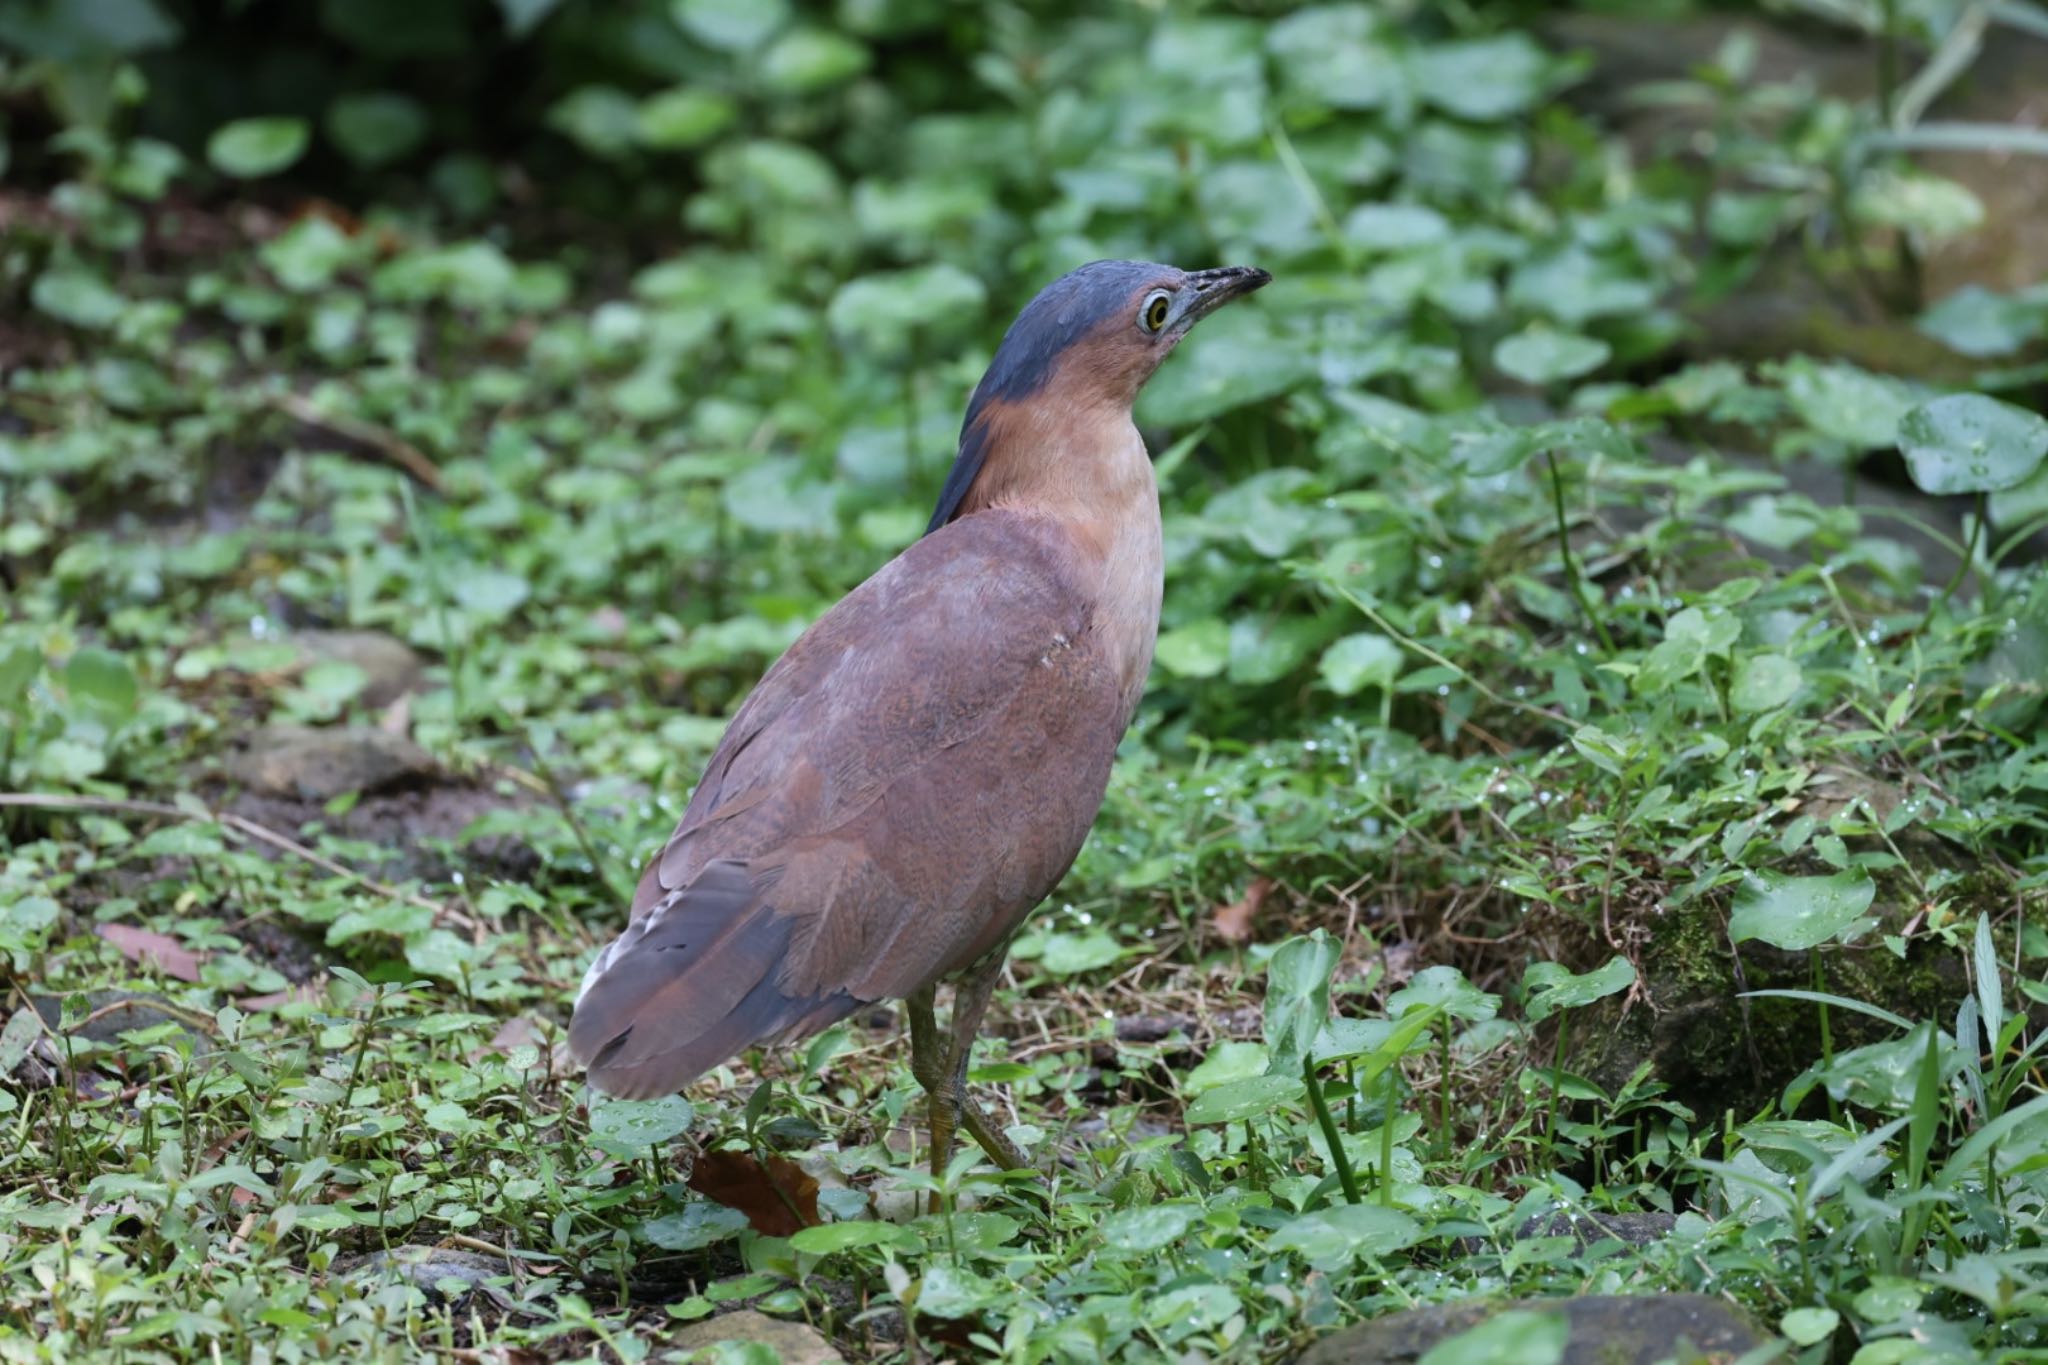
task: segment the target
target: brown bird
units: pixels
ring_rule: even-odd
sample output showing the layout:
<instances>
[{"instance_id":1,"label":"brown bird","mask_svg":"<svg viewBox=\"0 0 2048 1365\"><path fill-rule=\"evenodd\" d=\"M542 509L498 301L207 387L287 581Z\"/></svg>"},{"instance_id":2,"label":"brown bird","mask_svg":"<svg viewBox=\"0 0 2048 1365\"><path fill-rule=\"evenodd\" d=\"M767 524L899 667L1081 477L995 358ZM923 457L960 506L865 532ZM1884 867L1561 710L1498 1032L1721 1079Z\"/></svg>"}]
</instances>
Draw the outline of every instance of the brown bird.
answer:
<instances>
[{"instance_id":1,"label":"brown bird","mask_svg":"<svg viewBox=\"0 0 2048 1365\"><path fill-rule=\"evenodd\" d=\"M676 830L642 875L626 929L591 965L575 1007L568 1042L597 1090L635 1099L671 1092L752 1045L813 1033L876 1000L907 1000L914 1076L928 1093L934 1169L946 1160L957 1122L1005 1169L1027 1162L964 1091L968 1056L1015 930L1071 867L1103 799L1115 751L1137 705L1154 650L1162 593L1162 538L1156 479L1131 413L1138 390L1199 319L1271 278L1246 266L1190 272L1151 262L1096 261L1049 284L1018 316L969 402L955 461L925 535L824 614L768 671L727 729ZM933 1014L936 983L958 977L950 1039L942 1039Z\"/></svg>"}]
</instances>

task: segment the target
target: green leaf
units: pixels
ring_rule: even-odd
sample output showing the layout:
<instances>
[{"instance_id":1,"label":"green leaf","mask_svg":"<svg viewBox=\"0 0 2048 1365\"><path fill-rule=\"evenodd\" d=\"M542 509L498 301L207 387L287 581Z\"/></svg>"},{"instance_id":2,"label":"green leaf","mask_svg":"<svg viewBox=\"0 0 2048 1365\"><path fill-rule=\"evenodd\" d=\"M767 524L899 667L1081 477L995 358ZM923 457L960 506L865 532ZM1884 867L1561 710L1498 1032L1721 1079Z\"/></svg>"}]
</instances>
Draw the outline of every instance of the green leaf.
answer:
<instances>
[{"instance_id":1,"label":"green leaf","mask_svg":"<svg viewBox=\"0 0 2048 1365\"><path fill-rule=\"evenodd\" d=\"M1786 1313L1780 1320L1780 1331L1797 1346L1812 1346L1826 1340L1834 1334L1840 1322L1839 1314L1835 1310L1826 1308L1799 1308Z\"/></svg>"},{"instance_id":2,"label":"green leaf","mask_svg":"<svg viewBox=\"0 0 2048 1365\"><path fill-rule=\"evenodd\" d=\"M531 587L527 580L516 573L499 569L476 568L456 576L451 593L462 607L489 620L502 620L518 609L530 597Z\"/></svg>"},{"instance_id":3,"label":"green leaf","mask_svg":"<svg viewBox=\"0 0 2048 1365\"><path fill-rule=\"evenodd\" d=\"M1040 966L1055 976L1071 976L1101 969L1115 963L1123 954L1123 949L1115 937L1104 931L1097 930L1082 934L1059 932L1048 935L1039 958Z\"/></svg>"},{"instance_id":4,"label":"green leaf","mask_svg":"<svg viewBox=\"0 0 2048 1365\"><path fill-rule=\"evenodd\" d=\"M2028 479L2009 488L1996 491L1990 495L1988 509L1989 519L2003 530L2013 530L2026 523L2048 515L2048 463Z\"/></svg>"},{"instance_id":5,"label":"green leaf","mask_svg":"<svg viewBox=\"0 0 2048 1365\"><path fill-rule=\"evenodd\" d=\"M128 308L127 300L97 276L78 266L65 266L47 270L38 275L30 291L31 301L38 310L65 323L87 330L102 331L112 327Z\"/></svg>"},{"instance_id":6,"label":"green leaf","mask_svg":"<svg viewBox=\"0 0 2048 1365\"><path fill-rule=\"evenodd\" d=\"M1223 1083L1203 1092L1188 1105L1183 1118L1191 1126L1231 1123L1261 1116L1283 1103L1299 1098L1305 1091L1300 1075L1267 1074Z\"/></svg>"},{"instance_id":7,"label":"green leaf","mask_svg":"<svg viewBox=\"0 0 2048 1365\"><path fill-rule=\"evenodd\" d=\"M1199 1205L1181 1203L1166 1203L1132 1208L1111 1215L1100 1225L1104 1246L1117 1251L1154 1255L1176 1242L1202 1215L1203 1211Z\"/></svg>"},{"instance_id":8,"label":"green leaf","mask_svg":"<svg viewBox=\"0 0 2048 1365\"><path fill-rule=\"evenodd\" d=\"M698 146L724 131L736 120L738 109L733 100L720 93L693 87L679 87L652 95L641 102L636 115L639 140L643 145L664 150L684 149Z\"/></svg>"},{"instance_id":9,"label":"green leaf","mask_svg":"<svg viewBox=\"0 0 2048 1365\"><path fill-rule=\"evenodd\" d=\"M1569 1320L1563 1312L1546 1312L1518 1309L1499 1313L1472 1328L1437 1343L1422 1355L1416 1365L1556 1365L1563 1359L1570 1335Z\"/></svg>"},{"instance_id":10,"label":"green leaf","mask_svg":"<svg viewBox=\"0 0 2048 1365\"><path fill-rule=\"evenodd\" d=\"M1523 383L1540 386L1582 376L1600 367L1611 356L1611 347L1604 341L1579 334L1534 325L1503 339L1495 347L1492 360L1497 369Z\"/></svg>"},{"instance_id":11,"label":"green leaf","mask_svg":"<svg viewBox=\"0 0 2048 1365\"><path fill-rule=\"evenodd\" d=\"M587 85L573 91L555 103L547 113L548 125L573 141L590 154L607 159L619 158L633 149L639 137L639 105L625 91L609 85Z\"/></svg>"},{"instance_id":12,"label":"green leaf","mask_svg":"<svg viewBox=\"0 0 2048 1365\"><path fill-rule=\"evenodd\" d=\"M749 1225L745 1213L708 1201L686 1204L681 1211L650 1220L641 1226L641 1235L654 1245L670 1251L693 1251L730 1239Z\"/></svg>"},{"instance_id":13,"label":"green leaf","mask_svg":"<svg viewBox=\"0 0 2048 1365\"><path fill-rule=\"evenodd\" d=\"M0 651L0 707L13 707L19 703L42 666L43 658L41 651L27 644L17 644Z\"/></svg>"},{"instance_id":14,"label":"green leaf","mask_svg":"<svg viewBox=\"0 0 2048 1365\"><path fill-rule=\"evenodd\" d=\"M1268 964L1268 981L1264 1007L1264 1035L1269 1053L1269 1074L1281 1075L1299 1073L1303 1056L1310 1050L1329 1016L1329 983L1340 956L1340 945L1320 929L1309 935L1290 938L1275 950Z\"/></svg>"},{"instance_id":15,"label":"green leaf","mask_svg":"<svg viewBox=\"0 0 2048 1365\"><path fill-rule=\"evenodd\" d=\"M1183 1087L1189 1095L1197 1095L1220 1085L1261 1075L1267 1070L1268 1052L1263 1044L1244 1040L1223 1040L1215 1044L1204 1057L1183 1079Z\"/></svg>"},{"instance_id":16,"label":"green leaf","mask_svg":"<svg viewBox=\"0 0 2048 1365\"><path fill-rule=\"evenodd\" d=\"M1412 1009L1433 1007L1455 1018L1471 1021L1489 1019L1497 1014L1500 1001L1499 996L1482 991L1474 985L1454 966L1439 965L1426 968L1411 978L1408 984L1387 998L1387 1012L1390 1018L1398 1018Z\"/></svg>"},{"instance_id":17,"label":"green leaf","mask_svg":"<svg viewBox=\"0 0 2048 1365\"><path fill-rule=\"evenodd\" d=\"M1626 958L1616 957L1600 968L1583 974L1574 974L1560 964L1552 962L1532 962L1524 972L1525 1011L1530 1023L1539 1023L1559 1010L1578 1008L1627 988L1636 981L1636 970Z\"/></svg>"},{"instance_id":18,"label":"green leaf","mask_svg":"<svg viewBox=\"0 0 2048 1365\"><path fill-rule=\"evenodd\" d=\"M222 173L239 178L259 178L283 171L298 161L307 149L311 135L306 120L286 117L266 117L237 120L220 127L209 138L207 152L210 163Z\"/></svg>"},{"instance_id":19,"label":"green leaf","mask_svg":"<svg viewBox=\"0 0 2048 1365\"><path fill-rule=\"evenodd\" d=\"M1451 226L1447 219L1435 209L1420 204L1368 202L1354 209L1344 220L1341 233L1347 240L1365 250L1385 252L1409 250L1438 244L1451 234Z\"/></svg>"},{"instance_id":20,"label":"green leaf","mask_svg":"<svg viewBox=\"0 0 2048 1365\"><path fill-rule=\"evenodd\" d=\"M801 27L781 35L766 52L761 61L762 80L772 90L788 94L808 94L843 83L867 69L871 58L865 45L827 28Z\"/></svg>"},{"instance_id":21,"label":"green leaf","mask_svg":"<svg viewBox=\"0 0 2048 1365\"><path fill-rule=\"evenodd\" d=\"M1991 492L2012 487L2030 478L2048 457L2048 420L2024 409L1978 394L1955 394L1938 398L1912 409L1899 424L1898 442L1914 482L1925 491L1936 494Z\"/></svg>"},{"instance_id":22,"label":"green leaf","mask_svg":"<svg viewBox=\"0 0 2048 1365\"><path fill-rule=\"evenodd\" d=\"M1228 626L1220 620L1209 618L1164 632L1159 636L1154 657L1162 668L1180 677L1195 678L1213 677L1223 672L1229 661L1230 638Z\"/></svg>"},{"instance_id":23,"label":"green leaf","mask_svg":"<svg viewBox=\"0 0 2048 1365\"><path fill-rule=\"evenodd\" d=\"M952 265L943 263L906 270L876 273L849 281L836 292L827 310L827 322L840 338L886 356L908 357L919 344L967 330L983 317L987 292L979 280Z\"/></svg>"},{"instance_id":24,"label":"green leaf","mask_svg":"<svg viewBox=\"0 0 2048 1365\"><path fill-rule=\"evenodd\" d=\"M1959 353L1977 358L1992 358L2011 354L2048 332L2048 301L2035 301L1993 292L1973 283L1955 291L1926 312L1919 321L1918 329Z\"/></svg>"},{"instance_id":25,"label":"green leaf","mask_svg":"<svg viewBox=\"0 0 2048 1365\"><path fill-rule=\"evenodd\" d=\"M1783 655L1767 653L1744 657L1737 666L1730 689L1730 703L1737 712L1752 713L1772 710L1790 701L1802 685L1803 675L1798 663Z\"/></svg>"},{"instance_id":26,"label":"green leaf","mask_svg":"<svg viewBox=\"0 0 2048 1365\"><path fill-rule=\"evenodd\" d=\"M1866 873L1856 869L1829 876L1796 877L1773 873L1755 873L1745 878L1735 895L1729 923L1729 937L1735 944L1754 939L1791 951L1809 949L1836 938L1868 911L1875 897L1875 886Z\"/></svg>"},{"instance_id":27,"label":"green leaf","mask_svg":"<svg viewBox=\"0 0 2048 1365\"><path fill-rule=\"evenodd\" d=\"M709 46L726 51L739 52L757 48L786 23L789 16L788 0L673 0L671 12L677 23L692 37Z\"/></svg>"},{"instance_id":28,"label":"green leaf","mask_svg":"<svg viewBox=\"0 0 2048 1365\"><path fill-rule=\"evenodd\" d=\"M324 288L356 254L355 245L348 236L326 218L316 215L306 217L263 245L258 254L264 264L286 289L302 293Z\"/></svg>"},{"instance_id":29,"label":"green leaf","mask_svg":"<svg viewBox=\"0 0 2048 1365\"><path fill-rule=\"evenodd\" d=\"M605 1098L593 1101L589 1111L591 1137L615 1148L626 1149L637 1157L649 1148L666 1143L688 1131L695 1118L693 1106L680 1096L668 1096L657 1099L642 1101Z\"/></svg>"},{"instance_id":30,"label":"green leaf","mask_svg":"<svg viewBox=\"0 0 2048 1365\"><path fill-rule=\"evenodd\" d=\"M1400 675L1403 659L1402 649L1390 638L1375 633L1365 632L1345 636L1334 642L1323 652L1318 671L1328 687L1338 696L1352 696L1366 687L1391 688Z\"/></svg>"},{"instance_id":31,"label":"green leaf","mask_svg":"<svg viewBox=\"0 0 2048 1365\"><path fill-rule=\"evenodd\" d=\"M790 1236L790 1245L799 1252L821 1256L858 1248L889 1245L901 1246L917 1244L918 1238L909 1229L885 1222L850 1220L802 1228Z\"/></svg>"},{"instance_id":32,"label":"green leaf","mask_svg":"<svg viewBox=\"0 0 2048 1365\"><path fill-rule=\"evenodd\" d=\"M1818 363L1802 357L1785 363L1777 371L1787 398L1801 418L1816 431L1857 450L1891 446L1897 440L1900 422L1912 408L1920 391L1900 381L1876 375L1846 363Z\"/></svg>"},{"instance_id":33,"label":"green leaf","mask_svg":"<svg viewBox=\"0 0 2048 1365\"><path fill-rule=\"evenodd\" d=\"M341 95L329 106L325 118L327 135L341 153L360 168L373 169L395 162L416 150L425 139L428 129L427 111L413 98L393 91L367 91Z\"/></svg>"},{"instance_id":34,"label":"green leaf","mask_svg":"<svg viewBox=\"0 0 2048 1365\"><path fill-rule=\"evenodd\" d=\"M1488 38L1438 44L1422 48L1411 58L1416 88L1425 100L1458 117L1481 121L1498 120L1527 109L1543 97L1548 81L1551 59L1536 42L1524 34L1515 32Z\"/></svg>"},{"instance_id":35,"label":"green leaf","mask_svg":"<svg viewBox=\"0 0 2048 1365\"><path fill-rule=\"evenodd\" d=\"M498 7L505 20L507 29L513 37L518 38L526 36L542 23L561 4L563 0L497 0Z\"/></svg>"},{"instance_id":36,"label":"green leaf","mask_svg":"<svg viewBox=\"0 0 2048 1365\"><path fill-rule=\"evenodd\" d=\"M117 718L125 718L134 712L138 704L139 684L133 671L123 656L94 646L77 650L66 663L62 676L67 693L75 700L83 702Z\"/></svg>"},{"instance_id":37,"label":"green leaf","mask_svg":"<svg viewBox=\"0 0 2048 1365\"><path fill-rule=\"evenodd\" d=\"M1274 1251L1292 1251L1302 1256L1314 1268L1328 1273L1344 1269L1361 1256L1381 1257L1409 1246L1421 1239L1422 1229L1414 1219L1398 1210L1370 1204L1342 1204L1298 1216L1270 1236L1267 1246Z\"/></svg>"}]
</instances>

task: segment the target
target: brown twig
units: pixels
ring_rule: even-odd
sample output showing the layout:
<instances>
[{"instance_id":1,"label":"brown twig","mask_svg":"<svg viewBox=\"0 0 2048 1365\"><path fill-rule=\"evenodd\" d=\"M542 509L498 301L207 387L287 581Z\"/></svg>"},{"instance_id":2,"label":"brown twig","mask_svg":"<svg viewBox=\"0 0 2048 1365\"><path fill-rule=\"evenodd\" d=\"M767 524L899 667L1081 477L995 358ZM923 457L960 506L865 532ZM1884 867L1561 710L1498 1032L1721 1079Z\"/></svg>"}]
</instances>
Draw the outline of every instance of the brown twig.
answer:
<instances>
[{"instance_id":1,"label":"brown twig","mask_svg":"<svg viewBox=\"0 0 2048 1365\"><path fill-rule=\"evenodd\" d=\"M360 418L324 411L303 395L292 391L267 398L268 406L302 424L370 450L437 494L443 490L442 475L437 466L420 450L394 433Z\"/></svg>"},{"instance_id":2,"label":"brown twig","mask_svg":"<svg viewBox=\"0 0 2048 1365\"><path fill-rule=\"evenodd\" d=\"M379 882L247 817L228 812L197 812L169 803L54 793L0 792L0 806L133 814L186 821L210 820L245 838L270 845L374 893L431 911L437 918L473 931L477 922L444 903Z\"/></svg>"}]
</instances>

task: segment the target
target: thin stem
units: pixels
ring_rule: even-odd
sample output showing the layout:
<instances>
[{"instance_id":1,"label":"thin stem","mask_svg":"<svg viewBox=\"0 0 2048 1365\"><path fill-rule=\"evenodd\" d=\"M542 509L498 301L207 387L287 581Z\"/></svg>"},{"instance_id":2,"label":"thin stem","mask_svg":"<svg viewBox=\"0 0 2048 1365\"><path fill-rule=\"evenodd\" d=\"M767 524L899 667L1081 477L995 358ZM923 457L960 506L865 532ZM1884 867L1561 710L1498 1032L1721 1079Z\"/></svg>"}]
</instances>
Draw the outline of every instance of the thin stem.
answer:
<instances>
[{"instance_id":1,"label":"thin stem","mask_svg":"<svg viewBox=\"0 0 2048 1365\"><path fill-rule=\"evenodd\" d=\"M1382 1121L1380 1132L1380 1164L1378 1190L1379 1203L1384 1207L1392 1208L1394 1201L1393 1153L1394 1143L1393 1137L1400 1076L1400 1069L1397 1063L1388 1066L1385 1072Z\"/></svg>"},{"instance_id":2,"label":"thin stem","mask_svg":"<svg viewBox=\"0 0 2048 1365\"><path fill-rule=\"evenodd\" d=\"M1551 1093L1546 1118L1544 1144L1544 1157L1546 1166L1550 1165L1555 1144L1557 1121L1560 1107L1564 1066L1568 1048L1568 1028L1570 1010L1559 1012L1559 1027L1551 1077Z\"/></svg>"},{"instance_id":3,"label":"thin stem","mask_svg":"<svg viewBox=\"0 0 2048 1365\"><path fill-rule=\"evenodd\" d=\"M1922 624L1923 631L1931 622L1933 617L1950 599L1974 567L1976 550L1988 512L1988 493L1979 492L1977 496L1977 508L1964 549L1964 554L1954 574L1939 596L1930 606Z\"/></svg>"},{"instance_id":4,"label":"thin stem","mask_svg":"<svg viewBox=\"0 0 2048 1365\"><path fill-rule=\"evenodd\" d=\"M1561 473L1553 451L1545 450L1545 457L1549 472L1557 525L1558 542L1566 579L1574 599L1607 653L1614 654L1615 647L1602 621L1592 607L1577 562L1570 545L1568 518L1565 505Z\"/></svg>"},{"instance_id":5,"label":"thin stem","mask_svg":"<svg viewBox=\"0 0 2048 1365\"><path fill-rule=\"evenodd\" d=\"M1302 1061L1303 1076L1310 1104L1323 1135L1347 1202L1355 1205L1362 1202L1360 1191L1334 1118L1329 1108L1311 1058L1305 1054Z\"/></svg>"}]
</instances>

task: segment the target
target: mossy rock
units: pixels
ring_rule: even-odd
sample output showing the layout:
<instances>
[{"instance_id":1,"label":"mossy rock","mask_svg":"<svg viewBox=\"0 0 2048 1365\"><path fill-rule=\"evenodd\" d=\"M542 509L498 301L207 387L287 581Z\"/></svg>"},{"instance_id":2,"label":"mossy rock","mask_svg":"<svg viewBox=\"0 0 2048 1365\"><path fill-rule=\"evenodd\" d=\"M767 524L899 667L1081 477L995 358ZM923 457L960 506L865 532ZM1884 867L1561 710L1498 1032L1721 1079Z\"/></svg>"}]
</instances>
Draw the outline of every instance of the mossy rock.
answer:
<instances>
[{"instance_id":1,"label":"mossy rock","mask_svg":"<svg viewBox=\"0 0 2048 1365\"><path fill-rule=\"evenodd\" d=\"M1914 936L1901 957L1883 943L1883 935L1900 933L1921 907L1911 879L1896 873L1882 876L1871 912L1880 925L1852 945L1831 944L1818 951L1819 980L1810 953L1785 951L1754 941L1730 945L1725 904L1702 899L1668 911L1653 924L1648 945L1639 953L1644 999L1625 1006L1619 995L1599 1002L1572 1021L1570 1067L1613 1093L1645 1063L1669 1097L1688 1106L1705 1126L1731 1111L1739 1120L1759 1112L1822 1056L1819 1006L1807 1000L1742 998L1746 993L1770 990L1815 990L1868 1003L1914 1021L1933 1019L1946 1026L1970 988L1963 949L1929 935ZM1897 1028L1866 1014L1838 1008L1828 1011L1829 1043L1834 1053L1898 1038ZM1995 876L1973 873L1944 892L1952 913L1974 922L1977 907L1994 912L2005 893Z\"/></svg>"}]
</instances>

